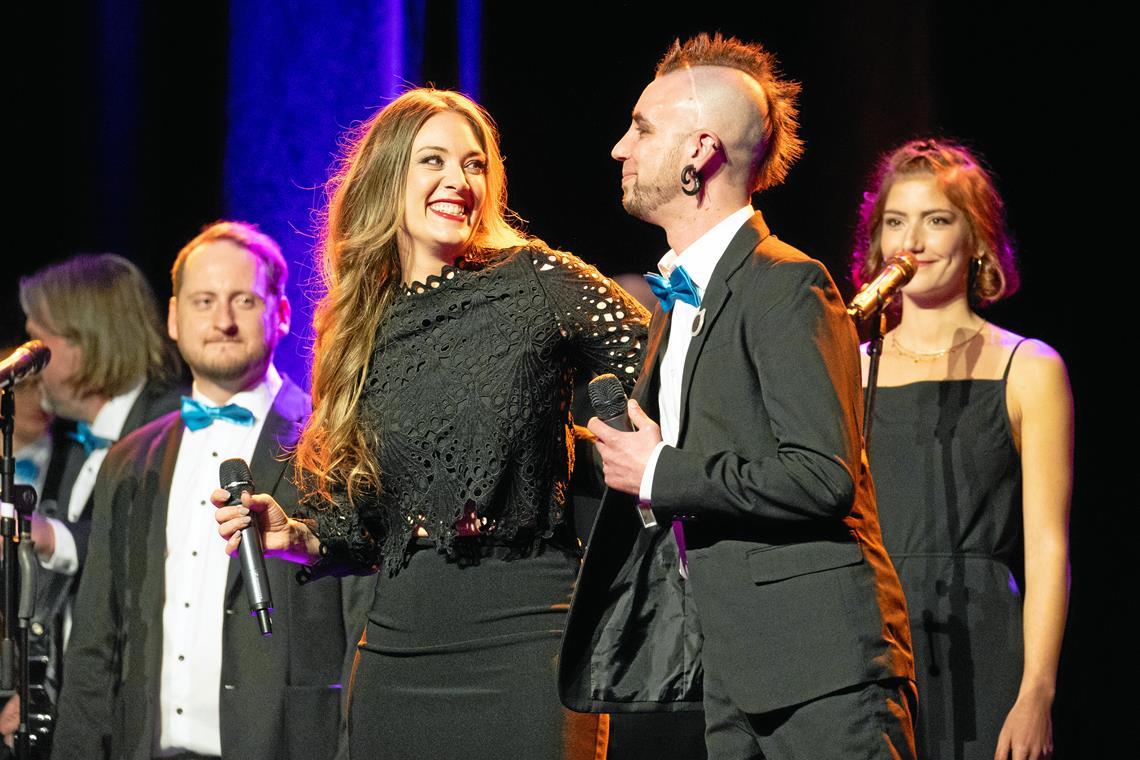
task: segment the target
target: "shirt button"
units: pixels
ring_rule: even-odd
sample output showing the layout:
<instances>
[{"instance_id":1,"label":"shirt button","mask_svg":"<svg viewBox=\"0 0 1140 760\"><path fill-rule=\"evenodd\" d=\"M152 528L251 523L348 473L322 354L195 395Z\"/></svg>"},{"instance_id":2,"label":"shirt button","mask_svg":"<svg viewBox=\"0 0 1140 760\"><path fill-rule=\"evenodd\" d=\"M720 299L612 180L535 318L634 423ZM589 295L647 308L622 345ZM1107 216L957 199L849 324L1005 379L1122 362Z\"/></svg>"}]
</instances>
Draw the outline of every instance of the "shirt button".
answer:
<instances>
[{"instance_id":1,"label":"shirt button","mask_svg":"<svg viewBox=\"0 0 1140 760\"><path fill-rule=\"evenodd\" d=\"M178 661L184 661L185 659L184 655L179 655L178 657Z\"/></svg>"},{"instance_id":2,"label":"shirt button","mask_svg":"<svg viewBox=\"0 0 1140 760\"><path fill-rule=\"evenodd\" d=\"M194 556L194 557L198 556L198 552L195 550L192 551L192 556Z\"/></svg>"},{"instance_id":3,"label":"shirt button","mask_svg":"<svg viewBox=\"0 0 1140 760\"><path fill-rule=\"evenodd\" d=\"M179 707L180 708L176 708L176 712L178 715L182 715L183 713L183 709Z\"/></svg>"},{"instance_id":4,"label":"shirt button","mask_svg":"<svg viewBox=\"0 0 1140 760\"><path fill-rule=\"evenodd\" d=\"M214 451L216 452L212 452L212 456L216 458L217 456L218 458L218 452Z\"/></svg>"},{"instance_id":5,"label":"shirt button","mask_svg":"<svg viewBox=\"0 0 1140 760\"><path fill-rule=\"evenodd\" d=\"M185 608L189 608L190 606L191 605L187 602L183 604Z\"/></svg>"}]
</instances>

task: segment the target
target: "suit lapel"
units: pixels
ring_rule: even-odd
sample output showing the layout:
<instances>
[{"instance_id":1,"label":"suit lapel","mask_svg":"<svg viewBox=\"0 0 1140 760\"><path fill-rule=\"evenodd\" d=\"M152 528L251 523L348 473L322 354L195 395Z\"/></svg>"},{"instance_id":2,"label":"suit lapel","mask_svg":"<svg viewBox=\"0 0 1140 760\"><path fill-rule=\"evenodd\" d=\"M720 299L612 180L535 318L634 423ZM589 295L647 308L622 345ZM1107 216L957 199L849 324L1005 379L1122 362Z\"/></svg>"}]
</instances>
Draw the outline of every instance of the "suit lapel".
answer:
<instances>
[{"instance_id":1,"label":"suit lapel","mask_svg":"<svg viewBox=\"0 0 1140 760\"><path fill-rule=\"evenodd\" d=\"M654 309L649 328L648 341L642 367L642 371L636 383L631 397L653 417L657 416L658 405L656 391L659 386L657 382L657 374L663 354L661 348L667 345L671 322L670 315L662 310L659 303Z\"/></svg>"},{"instance_id":2,"label":"suit lapel","mask_svg":"<svg viewBox=\"0 0 1140 760\"><path fill-rule=\"evenodd\" d=\"M281 453L291 447L296 441L304 416L306 396L292 381L285 377L263 425L257 441L252 459L249 464L254 486L261 493L274 493L285 472L288 462L280 458ZM227 608L231 606L240 585L240 570L238 561L231 560L227 575L225 601ZM290 505L283 505L287 510Z\"/></svg>"},{"instance_id":3,"label":"suit lapel","mask_svg":"<svg viewBox=\"0 0 1140 760\"><path fill-rule=\"evenodd\" d=\"M161 610L164 603L166 539L166 527L172 478L178 454L183 429L180 417L172 417L170 424L157 431L154 446L140 470L140 484L144 489L147 484L146 469L157 466L157 481L153 481L149 502L144 494L135 492L125 511L127 518L122 524L126 535L127 558L131 566L126 577L144 584L133 591L139 595L140 604L144 609Z\"/></svg>"},{"instance_id":4,"label":"suit lapel","mask_svg":"<svg viewBox=\"0 0 1140 760\"><path fill-rule=\"evenodd\" d=\"M149 404L151 392L151 383L147 382L143 387L140 393L133 403L124 421L120 434L120 438L124 437L135 430L140 427L148 421Z\"/></svg>"},{"instance_id":5,"label":"suit lapel","mask_svg":"<svg viewBox=\"0 0 1140 760\"><path fill-rule=\"evenodd\" d=\"M62 444L66 447L62 469L62 474L58 481L59 485L54 504L49 505L45 499L41 511L48 516L67 522L72 522L69 515L70 500L74 485L87 458L87 454L81 445L70 440ZM48 487L45 483L45 493Z\"/></svg>"},{"instance_id":6,"label":"suit lapel","mask_svg":"<svg viewBox=\"0 0 1140 760\"><path fill-rule=\"evenodd\" d=\"M126 534L124 558L129 567L125 575L131 586L128 591L137 606L137 617L144 625L155 628L150 633L125 631L124 636L138 635L139 640L146 642L143 654L145 671L153 682L148 697L151 708L145 714L141 735L152 735L157 717L158 681L162 665L162 618L165 601L165 562L167 550L166 530L171 484L183 430L181 418L172 414L169 423L157 431L152 449L140 466L140 484L144 487L151 483L150 502L143 493L136 492L126 510L127 519L119 523ZM157 472L157 481L149 481L145 472ZM127 621L136 620L136 615L128 615Z\"/></svg>"},{"instance_id":7,"label":"suit lapel","mask_svg":"<svg viewBox=\"0 0 1140 760\"><path fill-rule=\"evenodd\" d=\"M704 314L700 329L692 338L687 351L683 370L679 416L678 446L683 444L687 427L687 410L694 369L708 336L712 331L715 323L732 293L730 284L732 276L745 262L760 242L770 234L761 214L757 211L741 228L732 239L713 271L708 287L702 297L700 307Z\"/></svg>"},{"instance_id":8,"label":"suit lapel","mask_svg":"<svg viewBox=\"0 0 1140 760\"><path fill-rule=\"evenodd\" d=\"M153 514L162 516L161 523L165 526L172 484L172 480L177 460L184 427L180 416L172 418L174 423L160 434L163 439L161 446L159 477L158 487L152 507ZM165 555L165 529L163 533L162 550L159 554Z\"/></svg>"}]
</instances>

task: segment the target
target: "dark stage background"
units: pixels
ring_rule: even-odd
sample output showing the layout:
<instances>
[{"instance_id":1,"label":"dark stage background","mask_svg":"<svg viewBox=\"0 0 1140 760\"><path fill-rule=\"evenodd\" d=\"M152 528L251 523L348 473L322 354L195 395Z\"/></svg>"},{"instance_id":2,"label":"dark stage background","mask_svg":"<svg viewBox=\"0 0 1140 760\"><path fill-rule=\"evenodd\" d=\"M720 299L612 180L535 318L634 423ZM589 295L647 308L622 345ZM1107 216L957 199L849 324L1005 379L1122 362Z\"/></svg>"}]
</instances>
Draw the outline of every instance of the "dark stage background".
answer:
<instances>
[{"instance_id":1,"label":"dark stage background","mask_svg":"<svg viewBox=\"0 0 1140 760\"><path fill-rule=\"evenodd\" d=\"M295 375L304 373L311 260L325 180L342 130L368 115L404 83L462 87L482 101L501 126L513 207L550 244L576 252L608 273L647 270L667 246L661 232L626 216L619 205L619 166L608 155L657 59L673 37L714 29L763 42L779 55L785 72L804 84L801 117L808 150L785 184L755 199L777 235L825 262L848 295L846 260L864 178L878 154L912 135L937 134L961 139L983 152L997 175L1020 251L1023 290L986 315L1006 328L1050 342L1068 360L1078 411L1078 470L1073 522L1073 598L1056 709L1056 742L1066 757L1095 757L1110 723L1102 697L1122 665L1111 595L1118 502L1135 499L1124 489L1097 489L1115 473L1096 456L1113 400L1100 386L1097 363L1066 292L1073 280L1069 251L1088 251L1097 187L1080 163L1097 136L1093 86L1100 67L1075 12L899 0L843 6L829 4L681 12L662 4L604 3L587 12L581 5L547 6L553 21L538 21L534 5L451 1L150 3L139 0L94 0L64 7L45 4L20 10L9 34L35 38L33 54L7 52L18 134L7 155L17 238L6 246L5 331L20 323L15 278L75 252L108 250L126 255L146 270L160 298L169 296L168 268L179 247L205 223L227 215L259 223L282 242L293 263L296 336L281 349L280 361Z\"/></svg>"}]
</instances>

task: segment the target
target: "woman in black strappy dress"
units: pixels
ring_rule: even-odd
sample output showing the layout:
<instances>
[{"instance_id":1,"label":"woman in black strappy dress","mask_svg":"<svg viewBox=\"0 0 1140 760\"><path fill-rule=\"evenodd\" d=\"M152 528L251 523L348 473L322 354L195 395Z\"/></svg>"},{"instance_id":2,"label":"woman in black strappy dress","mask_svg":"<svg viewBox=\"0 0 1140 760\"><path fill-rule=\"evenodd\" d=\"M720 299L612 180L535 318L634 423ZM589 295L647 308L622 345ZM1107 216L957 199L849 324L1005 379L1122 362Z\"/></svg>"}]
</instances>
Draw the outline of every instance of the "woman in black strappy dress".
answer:
<instances>
[{"instance_id":1,"label":"woman in black strappy dress","mask_svg":"<svg viewBox=\"0 0 1140 760\"><path fill-rule=\"evenodd\" d=\"M884 539L906 592L915 651L920 704L916 730L921 758L1040 758L1052 753L1051 709L1068 598L1068 519L1072 474L1073 409L1066 369L1058 353L1040 341L1023 338L984 320L975 310L1012 293L1018 285L1000 197L979 159L961 146L934 140L911 141L885 157L864 199L853 267L856 283L867 282L881 267L885 256L908 250L918 259L917 273L901 294L901 319L885 337L869 451Z\"/></svg>"}]
</instances>

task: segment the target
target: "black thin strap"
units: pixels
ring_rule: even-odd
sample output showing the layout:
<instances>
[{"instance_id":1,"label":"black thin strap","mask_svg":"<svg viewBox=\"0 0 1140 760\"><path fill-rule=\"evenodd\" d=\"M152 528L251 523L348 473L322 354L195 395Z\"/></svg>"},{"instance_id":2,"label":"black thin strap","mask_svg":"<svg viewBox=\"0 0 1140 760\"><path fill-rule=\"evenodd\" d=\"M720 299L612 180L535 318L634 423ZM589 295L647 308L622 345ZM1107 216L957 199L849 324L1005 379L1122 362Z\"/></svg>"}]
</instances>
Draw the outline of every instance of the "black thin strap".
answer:
<instances>
[{"instance_id":1,"label":"black thin strap","mask_svg":"<svg viewBox=\"0 0 1140 760\"><path fill-rule=\"evenodd\" d=\"M1011 353L1004 370L1002 378L1003 385L1007 381L1014 356L1021 345L1030 338L1022 338L1015 346Z\"/></svg>"}]
</instances>

